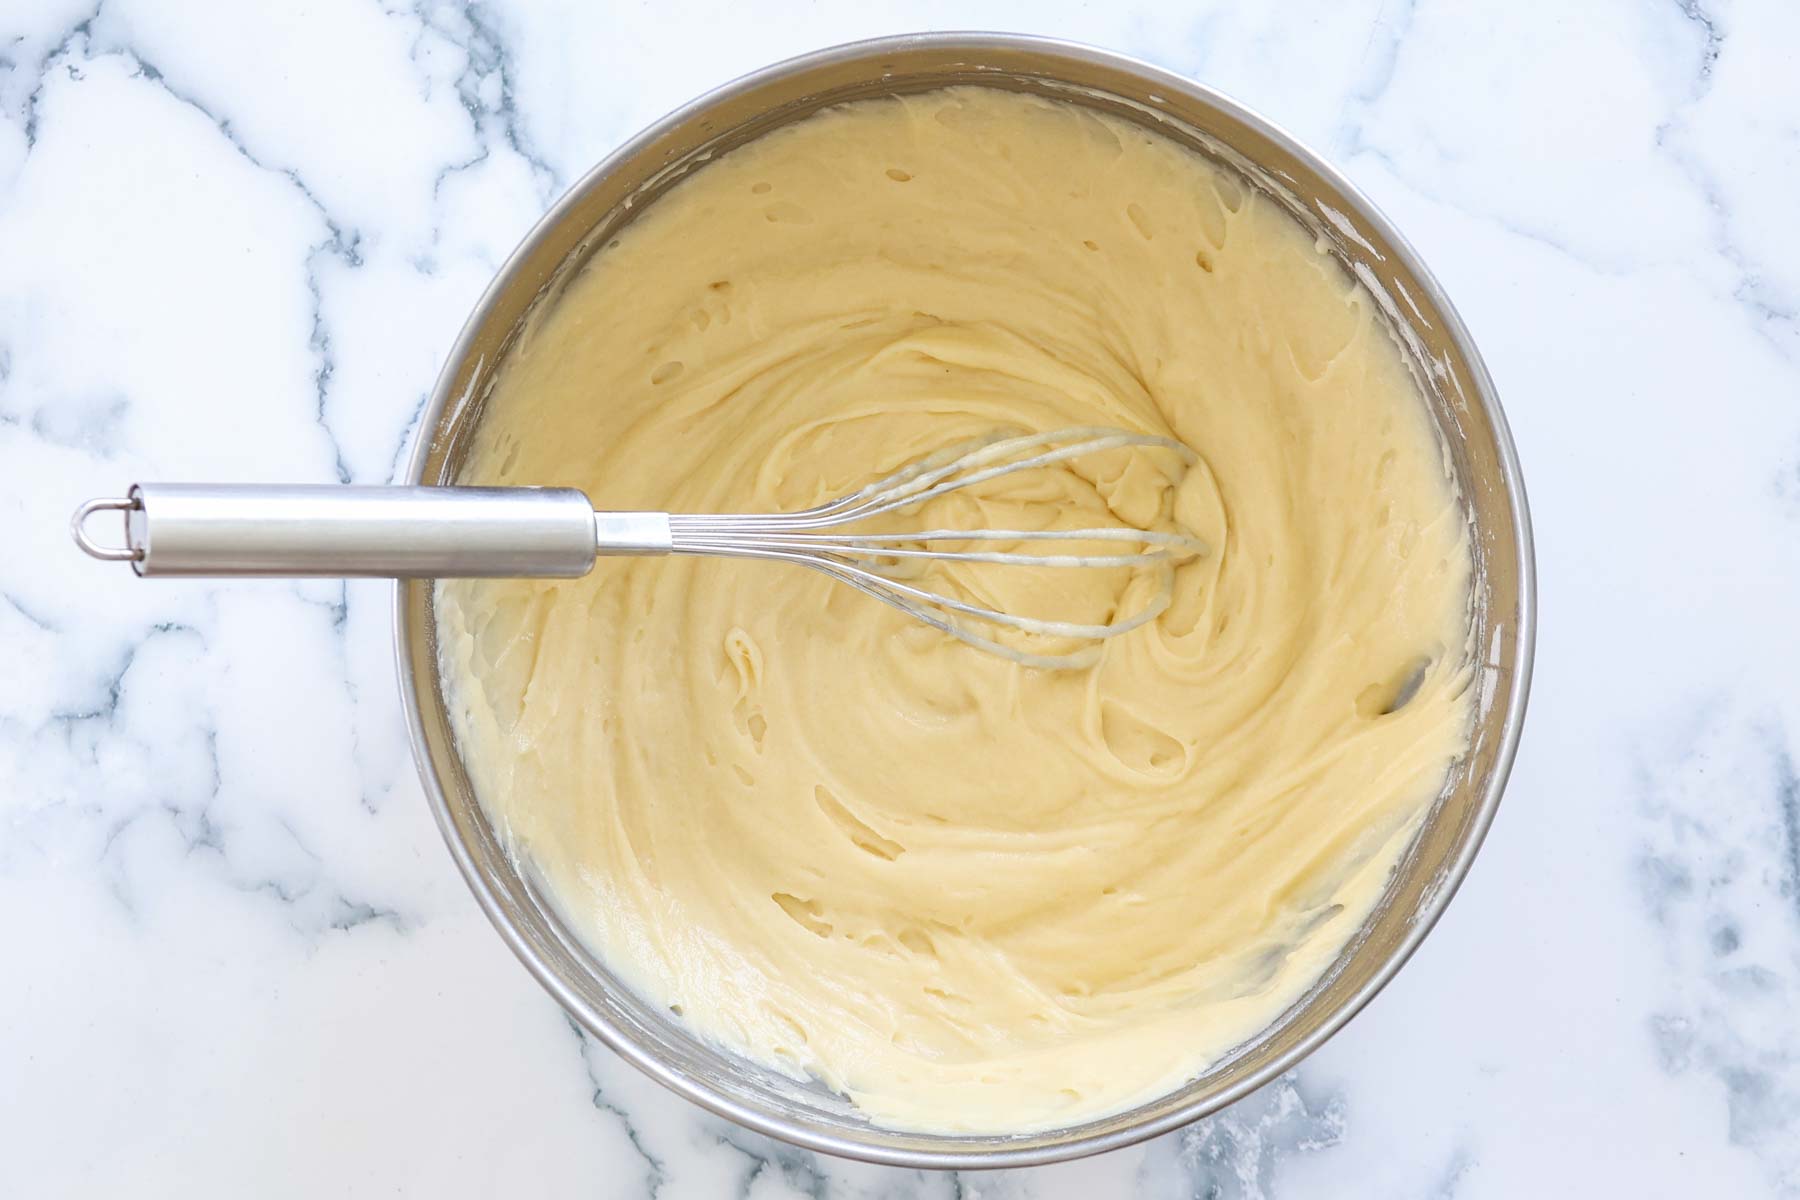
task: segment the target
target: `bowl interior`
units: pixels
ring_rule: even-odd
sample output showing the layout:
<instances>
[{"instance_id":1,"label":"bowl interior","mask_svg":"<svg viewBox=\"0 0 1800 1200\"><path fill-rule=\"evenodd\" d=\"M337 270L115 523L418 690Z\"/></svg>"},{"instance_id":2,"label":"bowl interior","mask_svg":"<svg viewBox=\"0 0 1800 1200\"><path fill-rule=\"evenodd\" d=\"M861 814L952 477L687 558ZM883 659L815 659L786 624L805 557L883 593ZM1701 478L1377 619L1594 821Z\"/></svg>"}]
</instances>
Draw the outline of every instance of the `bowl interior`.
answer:
<instances>
[{"instance_id":1,"label":"bowl interior","mask_svg":"<svg viewBox=\"0 0 1800 1200\"><path fill-rule=\"evenodd\" d=\"M628 1059L683 1095L752 1128L830 1153L913 1166L993 1166L1042 1162L1124 1145L1220 1108L1286 1069L1348 1019L1397 969L1437 917L1467 867L1496 806L1522 718L1531 649L1531 557L1522 490L1498 403L1466 332L1433 281L1367 201L1284 134L1236 105L1174 76L1096 50L998 34L896 38L838 48L766 70L705 97L635 138L574 188L517 251L469 321L425 414L410 473L412 483L451 484L479 422L485 390L529 311L553 298L585 257L683 176L760 133L845 100L971 83L1050 95L1137 121L1225 163L1287 206L1377 296L1428 398L1474 531L1474 646L1479 690L1472 747L1455 768L1377 908L1330 972L1268 1030L1180 1090L1133 1110L1065 1129L1008 1137L930 1135L873 1128L839 1097L740 1060L698 1041L664 1011L641 1001L583 948L504 849L472 792L451 732L440 679L430 584L402 582L397 596L398 654L422 772L450 848L483 907L527 966L582 1024Z\"/></svg>"}]
</instances>

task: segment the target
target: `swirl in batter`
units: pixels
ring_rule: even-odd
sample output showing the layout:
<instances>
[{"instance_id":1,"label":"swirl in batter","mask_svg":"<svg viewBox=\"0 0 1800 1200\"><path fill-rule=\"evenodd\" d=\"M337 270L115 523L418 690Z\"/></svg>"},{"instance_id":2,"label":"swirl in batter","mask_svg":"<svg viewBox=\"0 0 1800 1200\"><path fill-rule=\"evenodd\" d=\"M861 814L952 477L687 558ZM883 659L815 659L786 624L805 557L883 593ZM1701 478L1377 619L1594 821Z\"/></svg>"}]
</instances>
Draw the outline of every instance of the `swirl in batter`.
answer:
<instances>
[{"instance_id":1,"label":"swirl in batter","mask_svg":"<svg viewBox=\"0 0 1800 1200\"><path fill-rule=\"evenodd\" d=\"M463 483L579 486L602 508L729 512L800 509L847 492L945 443L1004 430L1117 425L1176 438L1201 455L1192 469L1147 452L1055 467L932 516L995 525L1102 519L1190 530L1213 549L1178 568L1172 607L1081 671L1036 671L975 651L812 572L768 563L684 559L604 560L583 580L444 582L436 601L459 741L481 802L607 964L717 1045L844 1091L873 1121L902 1128L994 1132L1059 1127L1154 1098L1259 1032L1317 980L1367 914L1467 738L1469 545L1439 441L1376 305L1279 206L1216 165L1141 128L1070 105L975 87L838 108L769 135L708 165L649 208L536 320L498 376ZM963 581L1007 609L1105 617L1142 581L1121 573L1021 571Z\"/></svg>"}]
</instances>

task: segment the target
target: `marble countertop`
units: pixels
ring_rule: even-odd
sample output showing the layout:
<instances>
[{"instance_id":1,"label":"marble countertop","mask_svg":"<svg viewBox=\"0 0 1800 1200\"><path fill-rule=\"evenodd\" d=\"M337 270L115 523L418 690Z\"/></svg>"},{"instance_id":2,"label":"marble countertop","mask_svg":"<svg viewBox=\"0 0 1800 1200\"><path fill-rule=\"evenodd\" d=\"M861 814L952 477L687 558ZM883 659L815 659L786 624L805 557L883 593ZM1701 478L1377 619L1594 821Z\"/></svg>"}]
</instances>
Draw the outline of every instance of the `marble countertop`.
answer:
<instances>
[{"instance_id":1,"label":"marble countertop","mask_svg":"<svg viewBox=\"0 0 1800 1200\"><path fill-rule=\"evenodd\" d=\"M1800 229L1800 9L1771 0L1532 5L1361 0L1335 5L983 2L769 6L681 0L652 6L323 0L308 5L40 0L0 12L0 842L0 1188L6 1195L518 1195L627 1197L1420 1197L1800 1195ZM569 182L634 130L703 89L774 59L846 39L927 27L1019 28L1116 47L1223 89L1285 124L1365 187L1430 262L1482 345L1514 426L1537 520L1542 620L1532 714L1507 800L1469 880L1425 948L1364 1014L1297 1070L1219 1116L1137 1148L1046 1170L948 1176L836 1162L758 1139L669 1096L577 1031L492 934L445 854L413 771L392 676L386 585L146 582L77 556L65 529L73 505L137 479L389 480L462 318L512 245Z\"/></svg>"}]
</instances>

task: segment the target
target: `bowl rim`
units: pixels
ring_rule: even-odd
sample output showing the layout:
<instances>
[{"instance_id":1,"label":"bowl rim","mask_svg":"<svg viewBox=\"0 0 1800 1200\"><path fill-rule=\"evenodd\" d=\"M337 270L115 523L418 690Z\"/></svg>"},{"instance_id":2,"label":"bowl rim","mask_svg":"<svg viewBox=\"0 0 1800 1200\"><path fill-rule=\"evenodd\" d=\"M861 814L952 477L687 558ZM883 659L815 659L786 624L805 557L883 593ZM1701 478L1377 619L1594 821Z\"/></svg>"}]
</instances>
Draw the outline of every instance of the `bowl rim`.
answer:
<instances>
[{"instance_id":1,"label":"bowl rim","mask_svg":"<svg viewBox=\"0 0 1800 1200\"><path fill-rule=\"evenodd\" d=\"M1462 318L1412 246L1367 195L1319 154L1282 127L1215 89L1131 56L1064 39L1008 32L944 31L883 36L843 43L781 60L715 87L646 126L581 176L533 226L496 273L462 328L414 428L403 481L420 483L436 431L451 403L455 377L487 322L525 263L598 181L700 112L790 73L918 49L958 52L1025 51L1116 70L1222 111L1295 157L1356 206L1358 216L1378 231L1423 292L1464 361L1474 394L1489 422L1515 532L1519 592L1516 642L1511 662L1500 664L1515 677L1491 772L1464 839L1388 957L1352 995L1284 1053L1227 1087L1135 1124L1063 1141L1009 1148L911 1150L870 1144L739 1103L665 1064L595 1011L541 958L504 907L456 831L448 796L431 763L419 692L407 651L412 640L406 581L397 581L393 596L395 658L413 758L439 830L467 886L506 944L557 1002L612 1051L677 1095L740 1126L809 1150L881 1165L933 1169L986 1169L1043 1165L1124 1148L1193 1122L1232 1104L1292 1069L1361 1012L1404 966L1437 923L1466 876L1491 826L1514 762L1528 704L1535 648L1537 607L1534 543L1525 486L1514 442L1490 374Z\"/></svg>"}]
</instances>

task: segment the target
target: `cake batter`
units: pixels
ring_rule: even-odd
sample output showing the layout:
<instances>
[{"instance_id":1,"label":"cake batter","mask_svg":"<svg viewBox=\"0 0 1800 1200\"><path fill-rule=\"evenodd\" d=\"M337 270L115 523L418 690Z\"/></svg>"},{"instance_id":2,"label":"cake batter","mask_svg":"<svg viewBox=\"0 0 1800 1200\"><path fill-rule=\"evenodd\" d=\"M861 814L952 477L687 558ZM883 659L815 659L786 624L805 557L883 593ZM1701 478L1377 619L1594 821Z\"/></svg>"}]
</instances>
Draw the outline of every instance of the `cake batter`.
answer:
<instances>
[{"instance_id":1,"label":"cake batter","mask_svg":"<svg viewBox=\"0 0 1800 1200\"><path fill-rule=\"evenodd\" d=\"M445 581L436 602L459 742L481 802L608 966L719 1046L843 1091L878 1124L939 1131L1014 1132L1067 1125L1155 1098L1262 1030L1315 982L1365 917L1467 738L1470 546L1426 408L1371 300L1282 209L1231 174L1142 128L1069 105L976 87L848 105L775 132L698 170L605 247L521 339L494 387L464 484L579 486L602 508L735 512L800 509L847 492L949 442L994 432L1104 424L1175 437L1200 455L1194 467L1148 452L1072 464L936 515L996 526L1098 516L1190 531L1213 550L1178 567L1172 607L1081 671L1037 671L973 650L815 573L777 564L697 559L603 559L585 580ZM1107 614L1141 583L1123 572L1049 573L1017 568L968 581L1008 609Z\"/></svg>"}]
</instances>

